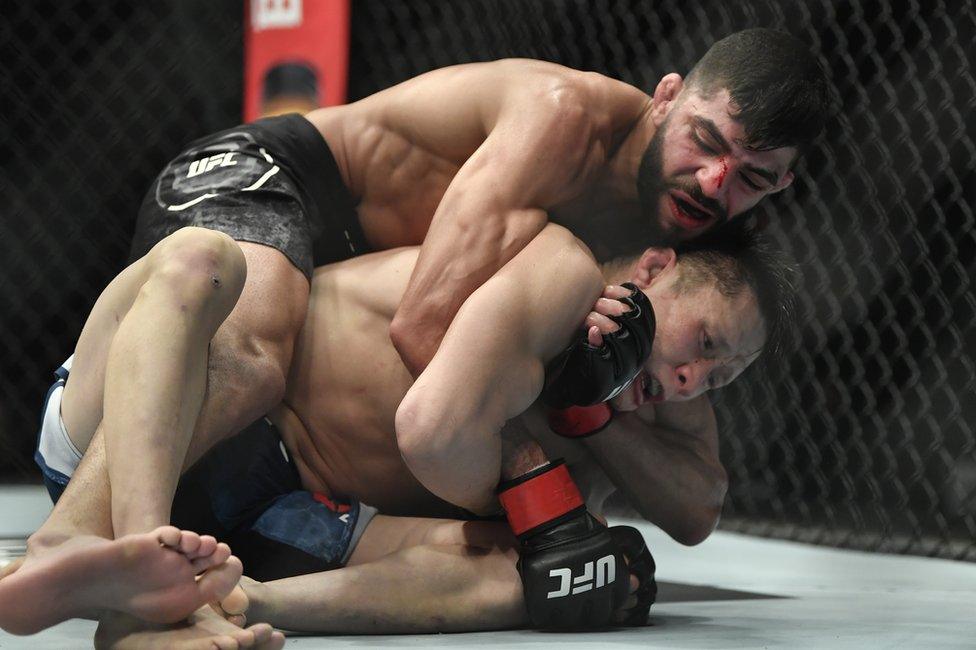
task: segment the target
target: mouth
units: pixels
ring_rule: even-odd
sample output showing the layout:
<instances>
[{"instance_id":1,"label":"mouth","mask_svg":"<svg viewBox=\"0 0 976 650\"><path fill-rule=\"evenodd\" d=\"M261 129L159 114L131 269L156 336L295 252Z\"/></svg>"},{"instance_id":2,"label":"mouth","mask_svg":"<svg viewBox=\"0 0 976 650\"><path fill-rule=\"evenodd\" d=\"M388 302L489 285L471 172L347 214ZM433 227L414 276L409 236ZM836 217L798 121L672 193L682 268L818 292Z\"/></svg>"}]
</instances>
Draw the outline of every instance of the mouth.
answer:
<instances>
[{"instance_id":1,"label":"mouth","mask_svg":"<svg viewBox=\"0 0 976 650\"><path fill-rule=\"evenodd\" d=\"M637 396L637 400L638 405L648 402L656 403L663 401L665 396L663 386L655 377L644 372L640 378Z\"/></svg>"},{"instance_id":2,"label":"mouth","mask_svg":"<svg viewBox=\"0 0 976 650\"><path fill-rule=\"evenodd\" d=\"M673 216L678 223L687 230L694 230L703 228L709 224L714 218L713 214L709 212L682 193L668 192L669 205Z\"/></svg>"}]
</instances>

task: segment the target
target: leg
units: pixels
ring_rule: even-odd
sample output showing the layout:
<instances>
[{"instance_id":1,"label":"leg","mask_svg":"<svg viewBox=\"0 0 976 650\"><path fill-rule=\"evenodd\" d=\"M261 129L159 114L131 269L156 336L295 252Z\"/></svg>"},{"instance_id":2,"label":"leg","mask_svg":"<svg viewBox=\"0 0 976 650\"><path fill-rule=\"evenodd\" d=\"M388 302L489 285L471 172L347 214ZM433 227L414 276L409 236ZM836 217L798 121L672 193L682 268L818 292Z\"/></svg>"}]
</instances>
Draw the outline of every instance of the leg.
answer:
<instances>
[{"instance_id":1,"label":"leg","mask_svg":"<svg viewBox=\"0 0 976 650\"><path fill-rule=\"evenodd\" d=\"M470 631L520 627L528 622L522 598L521 584L516 568L515 541L505 524L493 522L467 522L378 516L369 524L347 568L264 583L247 582L222 604L227 613L298 631L345 633L422 633Z\"/></svg>"},{"instance_id":2,"label":"leg","mask_svg":"<svg viewBox=\"0 0 976 650\"><path fill-rule=\"evenodd\" d=\"M222 324L219 313L205 315L211 334L184 347L194 350L158 361L169 368L165 373L149 362L138 363L124 353L137 346L152 347L144 335L169 336L148 308L133 314L140 298L165 297L142 288L149 280L184 287L186 276L198 271L186 257L187 238L200 236L227 238L203 229L189 228L174 233L116 279L95 305L76 348L75 361L63 398L62 413L69 434L80 449L92 444L51 517L32 539L37 544L51 535L62 537L66 531L81 531L107 537L169 521L169 510L179 473L219 440L259 417L281 399L295 335L304 320L309 284L279 251L255 244L232 244L222 252L233 258L241 250L249 272L239 299ZM143 403L171 405L179 396L179 415L169 417L169 428L153 421L163 419ZM132 315L152 323L143 330L123 327ZM144 482L146 474L132 467L136 461L152 475L153 487L128 484ZM213 277L204 272L196 288L208 290ZM110 493L141 496L110 502ZM170 387L182 374L191 380L182 387ZM118 340L136 329L132 340ZM152 376L144 380L133 375L139 372ZM144 391L132 391L141 384ZM104 447L106 452L91 454ZM132 411L142 409L141 417Z\"/></svg>"},{"instance_id":3,"label":"leg","mask_svg":"<svg viewBox=\"0 0 976 650\"><path fill-rule=\"evenodd\" d=\"M173 234L119 276L100 297L79 340L69 385L65 390L62 414L77 446L88 450L52 515L29 542L29 558L15 574L20 587L31 582L39 601L51 601L66 588L56 577L74 566L81 535L91 544L167 519L179 469L194 460L187 453L190 433L204 436L207 442L198 442L191 454L197 457L216 439L257 416L280 399L293 337L305 315L307 280L278 253L264 246L238 245L222 235L190 227ZM233 586L234 578L222 592L186 591L179 615L172 607L156 613L106 597L120 608L153 620L177 620ZM235 310L214 339L221 362L212 365L206 399L207 347L211 335L233 303L227 294L241 290L244 257L257 262ZM48 623L48 615L20 621L4 619L4 627L30 628ZM114 588L120 587L118 573L89 573L87 578ZM171 354L153 360L153 336L165 339L160 346ZM281 276L285 300L273 297L275 276ZM16 585L5 578L0 591L12 596ZM219 299L207 301L207 296L219 288L227 289ZM249 409L234 406L237 399L254 400ZM201 402L204 406L199 422L209 422L207 427L195 426ZM57 561L34 562L55 551ZM187 323L193 310L198 311L196 324ZM143 481L157 485L153 491L137 484ZM196 550L185 559L200 564ZM240 356L220 347L241 347ZM87 604L94 609L106 604L96 600ZM128 495L112 502L111 493ZM78 611L79 602L63 611ZM255 322L253 336L244 333ZM175 582L182 580L178 573L170 573ZM154 417L171 426L157 426ZM157 407L151 410L144 408L144 401ZM153 306L165 312L157 318ZM239 420L226 422L228 413ZM164 376L170 381L153 384ZM265 316L274 322L259 323ZM97 436L90 428L98 423ZM214 275L222 286L214 287Z\"/></svg>"}]
</instances>

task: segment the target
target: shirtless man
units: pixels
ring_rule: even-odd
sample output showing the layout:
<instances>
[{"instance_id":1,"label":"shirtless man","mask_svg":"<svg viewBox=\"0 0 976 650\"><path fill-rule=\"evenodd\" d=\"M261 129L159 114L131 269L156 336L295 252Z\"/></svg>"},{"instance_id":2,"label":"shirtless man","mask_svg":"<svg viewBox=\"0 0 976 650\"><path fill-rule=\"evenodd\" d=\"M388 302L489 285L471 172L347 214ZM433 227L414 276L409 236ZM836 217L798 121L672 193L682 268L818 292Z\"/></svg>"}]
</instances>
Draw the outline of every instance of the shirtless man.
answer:
<instances>
[{"instance_id":1,"label":"shirtless man","mask_svg":"<svg viewBox=\"0 0 976 650\"><path fill-rule=\"evenodd\" d=\"M793 39L758 29L721 40L702 60L685 87L677 73L664 76L651 97L617 81L540 62L511 61L455 67L429 73L354 104L234 129L197 142L162 173L142 209L133 255L142 256L109 286L78 344L93 353L76 355L71 376L84 378L66 387L61 412L69 431L98 431L72 486L47 522L31 539L22 572L50 573L50 564L67 561L82 544L119 554L121 548L102 541L152 530L166 523L180 470L214 444L267 412L282 398L295 336L304 319L311 266L376 248L425 243L391 330L394 343L414 375L426 365L462 300L543 228L547 214L579 234L603 261L655 236L690 236L742 212L791 183L790 166L821 125L826 83L811 56ZM236 243L205 236L142 255L168 234L193 223L228 232ZM207 599L202 593L185 605L188 612Z\"/></svg>"},{"instance_id":2,"label":"shirtless man","mask_svg":"<svg viewBox=\"0 0 976 650\"><path fill-rule=\"evenodd\" d=\"M514 538L504 524L386 517L372 518L364 502L387 514L442 516L457 512L428 492L403 463L393 429L397 410L408 391L423 390L434 404L451 404L460 421L494 427L526 410L542 390L542 367L560 352L604 286L630 280L649 295L658 318L653 354L633 388L613 399L616 410L633 411L646 400L688 400L734 379L762 350L770 332L779 330L783 288L772 281L778 270L746 248L723 254L650 249L640 257L598 267L585 247L566 230L552 224L466 301L429 366L415 384L386 335L419 254L416 247L377 253L319 268L313 278L308 317L296 343L295 360L283 404L237 437L222 444L184 476L174 513L174 520L190 520L203 531L242 542L244 565L266 577L294 573L295 563L267 557L274 538L276 552L302 558L318 553L319 570L349 562L353 575L306 577L262 586L246 583L256 602L250 617L284 627L311 631L388 632L489 629L526 624L526 612L512 556ZM674 512L706 502L712 509L721 507L722 490L704 496L688 481L675 485L668 465L690 462L650 436L627 452L646 455L654 481L623 474L616 484L628 492L649 492ZM592 479L598 472L586 447L604 447L599 434L584 444L549 433L544 409L535 405L524 414L524 423L552 457L569 455L575 472L583 476L590 509L599 511L608 494L609 481ZM684 442L700 456L696 467L719 466L716 438ZM132 628L118 623L103 627L102 640L117 639ZM302 536L272 520L287 521L297 511L304 521ZM680 536L679 517L655 516L655 523ZM212 522L189 510L201 502L215 506ZM94 432L70 435L77 448L84 449ZM523 309L533 296L549 295L541 309ZM235 517L225 505L230 502L250 517ZM411 593L410 604L394 594ZM336 529L338 512L347 519ZM655 377L652 390L643 378Z\"/></svg>"}]
</instances>

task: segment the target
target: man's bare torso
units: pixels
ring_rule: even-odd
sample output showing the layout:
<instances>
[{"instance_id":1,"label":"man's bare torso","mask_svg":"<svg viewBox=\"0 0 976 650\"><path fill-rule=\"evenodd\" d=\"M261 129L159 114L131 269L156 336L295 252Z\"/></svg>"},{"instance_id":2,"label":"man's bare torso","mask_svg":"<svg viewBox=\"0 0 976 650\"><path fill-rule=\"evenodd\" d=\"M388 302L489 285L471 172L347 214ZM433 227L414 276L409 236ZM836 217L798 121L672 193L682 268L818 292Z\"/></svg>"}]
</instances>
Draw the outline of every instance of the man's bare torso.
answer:
<instances>
[{"instance_id":1,"label":"man's bare torso","mask_svg":"<svg viewBox=\"0 0 976 650\"><path fill-rule=\"evenodd\" d=\"M417 258L418 248L404 248L367 255L318 268L312 280L307 321L297 340L284 403L271 414L299 470L305 488L331 495L342 495L363 501L389 514L448 516L458 512L429 493L409 472L398 450L394 422L397 407L413 381L390 341L387 331ZM548 433L543 412L532 409L523 415L524 424L552 458L563 457L576 465L587 460L581 444ZM587 478L583 475L580 486L589 493Z\"/></svg>"},{"instance_id":2,"label":"man's bare torso","mask_svg":"<svg viewBox=\"0 0 976 650\"><path fill-rule=\"evenodd\" d=\"M572 87L575 98L583 100L590 130L567 135L579 139L582 159L565 163L579 168L571 171L572 180L534 206L549 209L551 220L579 234L601 260L622 254L642 228L635 187L626 179L623 184L611 168L613 157L649 101L649 96L622 82L544 62L525 60L507 60L492 63L461 66L434 71L348 105L317 110L307 116L330 144L347 187L358 201L357 210L368 241L377 249L421 244L440 201L460 169L477 151L499 118L509 96L545 88ZM614 240L610 235L623 232L626 236ZM602 227L611 218L614 228ZM532 97L525 100L530 111Z\"/></svg>"},{"instance_id":3,"label":"man's bare torso","mask_svg":"<svg viewBox=\"0 0 976 650\"><path fill-rule=\"evenodd\" d=\"M393 514L401 512L426 513L436 500L413 478L401 460L394 432L394 418L397 407L413 381L390 341L387 331L416 259L418 248L409 248L377 253L318 268L312 280L307 321L297 340L284 405L271 417L278 425L308 489L334 495L350 495Z\"/></svg>"}]
</instances>

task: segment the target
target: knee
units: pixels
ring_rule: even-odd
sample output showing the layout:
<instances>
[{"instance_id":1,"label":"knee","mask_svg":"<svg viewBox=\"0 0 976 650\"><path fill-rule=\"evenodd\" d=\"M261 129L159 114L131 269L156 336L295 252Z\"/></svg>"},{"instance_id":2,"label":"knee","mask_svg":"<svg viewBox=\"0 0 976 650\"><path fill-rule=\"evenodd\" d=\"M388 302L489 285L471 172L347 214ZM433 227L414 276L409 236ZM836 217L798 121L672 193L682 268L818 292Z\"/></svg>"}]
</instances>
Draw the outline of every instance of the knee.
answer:
<instances>
[{"instance_id":1,"label":"knee","mask_svg":"<svg viewBox=\"0 0 976 650\"><path fill-rule=\"evenodd\" d=\"M158 243L149 254L149 275L146 285L167 291L178 299L181 309L208 310L219 312L224 318L232 310L244 287L247 273L246 261L242 251L235 241L225 234L204 228L187 227L179 230Z\"/></svg>"}]
</instances>

